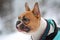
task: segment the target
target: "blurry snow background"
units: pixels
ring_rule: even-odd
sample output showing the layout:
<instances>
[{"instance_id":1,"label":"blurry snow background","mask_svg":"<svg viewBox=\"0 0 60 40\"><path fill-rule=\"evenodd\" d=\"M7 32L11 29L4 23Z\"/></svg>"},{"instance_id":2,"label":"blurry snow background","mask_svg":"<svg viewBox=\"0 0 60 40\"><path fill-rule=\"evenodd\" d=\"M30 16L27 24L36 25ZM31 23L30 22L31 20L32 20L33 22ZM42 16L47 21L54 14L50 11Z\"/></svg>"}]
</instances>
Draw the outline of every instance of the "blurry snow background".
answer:
<instances>
[{"instance_id":1,"label":"blurry snow background","mask_svg":"<svg viewBox=\"0 0 60 40\"><path fill-rule=\"evenodd\" d=\"M60 25L60 0L0 0L0 40L7 40L8 35L10 37L12 35L14 36L12 37L11 38L15 37L18 33L19 34L17 31L15 25L16 27L15 23L16 25L17 18L21 13L25 11L25 7L24 9L25 5L24 7L25 3L25 2L29 2L28 3L31 9L33 8L35 2L38 2L39 3L39 7L41 12L42 17L46 18L47 19L51 18L55 20L58 25ZM21 34L22 33L20 33L20 34ZM16 35L14 35L14 34L15 34ZM22 38L23 38L23 37L22 36ZM8 38L8 40L9 40L9 39ZM11 40L12 39L10 39L10 40Z\"/></svg>"}]
</instances>

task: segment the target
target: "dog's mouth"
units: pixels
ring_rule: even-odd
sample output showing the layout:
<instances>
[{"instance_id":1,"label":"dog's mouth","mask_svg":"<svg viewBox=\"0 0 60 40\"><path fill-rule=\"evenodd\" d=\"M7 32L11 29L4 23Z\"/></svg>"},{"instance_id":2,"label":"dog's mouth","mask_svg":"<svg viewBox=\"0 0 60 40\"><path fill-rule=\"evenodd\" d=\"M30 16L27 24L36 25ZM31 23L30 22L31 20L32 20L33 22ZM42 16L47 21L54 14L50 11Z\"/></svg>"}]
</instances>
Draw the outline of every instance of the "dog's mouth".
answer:
<instances>
[{"instance_id":1,"label":"dog's mouth","mask_svg":"<svg viewBox=\"0 0 60 40\"><path fill-rule=\"evenodd\" d=\"M30 30L30 28L23 23L19 21L17 21L16 26L17 30L21 32L29 32Z\"/></svg>"}]
</instances>

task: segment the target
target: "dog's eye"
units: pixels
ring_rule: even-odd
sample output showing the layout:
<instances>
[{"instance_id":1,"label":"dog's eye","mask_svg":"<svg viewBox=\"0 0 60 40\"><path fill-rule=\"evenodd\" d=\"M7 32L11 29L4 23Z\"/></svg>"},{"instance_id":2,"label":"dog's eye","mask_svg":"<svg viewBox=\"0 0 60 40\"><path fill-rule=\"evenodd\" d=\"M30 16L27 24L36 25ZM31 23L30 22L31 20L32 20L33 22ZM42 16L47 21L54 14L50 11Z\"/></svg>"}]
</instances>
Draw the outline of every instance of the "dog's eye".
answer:
<instances>
[{"instance_id":1,"label":"dog's eye","mask_svg":"<svg viewBox=\"0 0 60 40\"><path fill-rule=\"evenodd\" d=\"M24 16L23 19L23 21L27 22L30 21L28 18Z\"/></svg>"}]
</instances>

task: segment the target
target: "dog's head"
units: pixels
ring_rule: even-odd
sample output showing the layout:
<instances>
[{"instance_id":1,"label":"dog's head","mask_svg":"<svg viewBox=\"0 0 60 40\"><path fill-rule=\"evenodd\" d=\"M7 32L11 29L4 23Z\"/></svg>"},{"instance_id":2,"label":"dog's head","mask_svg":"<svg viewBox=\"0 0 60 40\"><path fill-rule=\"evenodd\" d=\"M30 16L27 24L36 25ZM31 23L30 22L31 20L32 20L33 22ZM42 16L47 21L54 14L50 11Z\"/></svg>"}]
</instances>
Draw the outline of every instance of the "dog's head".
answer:
<instances>
[{"instance_id":1,"label":"dog's head","mask_svg":"<svg viewBox=\"0 0 60 40\"><path fill-rule=\"evenodd\" d=\"M16 29L17 27L18 31L25 32L33 32L37 30L39 28L40 24L40 20L41 18L39 8L37 1L34 6L33 10L30 10L30 9L27 3L25 3L25 7L26 11L20 15L19 14L18 20L16 24Z\"/></svg>"}]
</instances>

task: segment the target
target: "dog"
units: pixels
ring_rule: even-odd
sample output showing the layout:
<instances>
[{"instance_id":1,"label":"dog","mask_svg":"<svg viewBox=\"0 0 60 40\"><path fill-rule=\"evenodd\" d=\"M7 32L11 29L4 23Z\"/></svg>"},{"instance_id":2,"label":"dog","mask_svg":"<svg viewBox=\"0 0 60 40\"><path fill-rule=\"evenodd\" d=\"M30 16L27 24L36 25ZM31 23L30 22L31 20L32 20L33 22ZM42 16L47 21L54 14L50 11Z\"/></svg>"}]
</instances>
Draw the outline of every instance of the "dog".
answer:
<instances>
[{"instance_id":1,"label":"dog","mask_svg":"<svg viewBox=\"0 0 60 40\"><path fill-rule=\"evenodd\" d=\"M30 10L29 6L28 5L27 3L25 3L25 9L26 11L21 14L21 15L18 16L18 20L16 24L16 27L18 31L24 33L24 34L28 34L31 35L31 40L55 40L54 38L55 38L56 35L57 35L58 32L58 28L56 27L56 24L54 20L51 21L53 22L56 28L53 27L52 25L50 25L51 23L49 24L49 21L41 17L41 14L39 8L38 2L35 3L33 10ZM48 30L47 35L46 32L44 32ZM50 26L50 28L46 26ZM56 32L54 31L56 29ZM54 33L56 33L54 34ZM50 35L52 35L50 36ZM49 28L49 29L48 28ZM46 29L47 29L47 30ZM52 38L51 38L52 37ZM25 40L26 40L26 39Z\"/></svg>"}]
</instances>

